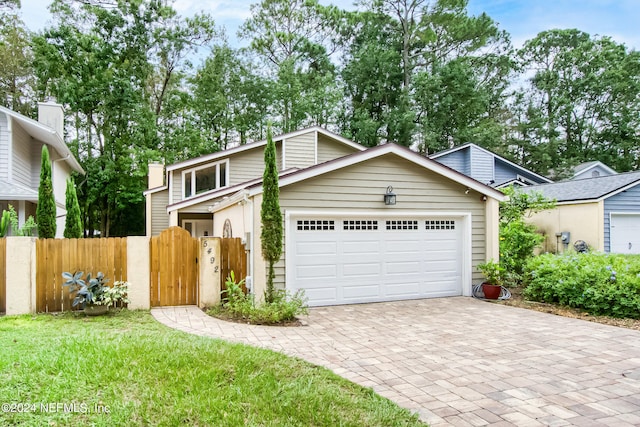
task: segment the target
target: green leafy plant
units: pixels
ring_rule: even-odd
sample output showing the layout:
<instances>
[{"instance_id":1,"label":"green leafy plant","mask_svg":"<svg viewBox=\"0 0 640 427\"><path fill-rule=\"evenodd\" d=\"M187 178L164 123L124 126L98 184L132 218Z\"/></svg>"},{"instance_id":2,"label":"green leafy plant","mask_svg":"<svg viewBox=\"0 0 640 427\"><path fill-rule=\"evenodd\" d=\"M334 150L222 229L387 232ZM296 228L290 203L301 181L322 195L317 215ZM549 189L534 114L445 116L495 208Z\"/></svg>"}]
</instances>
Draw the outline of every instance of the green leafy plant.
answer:
<instances>
[{"instance_id":1,"label":"green leafy plant","mask_svg":"<svg viewBox=\"0 0 640 427\"><path fill-rule=\"evenodd\" d=\"M86 280L82 278L84 273L80 271L74 273L64 272L62 275L66 282L62 285L68 287L70 292L76 294L72 304L74 307L80 305L85 306L85 304L114 306L120 302L125 303L129 302L127 296L129 286L128 282L115 282L113 288L105 284L109 281L104 276L101 271L93 278L89 272L86 276Z\"/></svg>"},{"instance_id":2,"label":"green leafy plant","mask_svg":"<svg viewBox=\"0 0 640 427\"><path fill-rule=\"evenodd\" d=\"M487 285L488 284L500 286L504 285L506 272L504 268L498 263L491 260L487 262L479 264L477 267L485 276Z\"/></svg>"},{"instance_id":3,"label":"green leafy plant","mask_svg":"<svg viewBox=\"0 0 640 427\"><path fill-rule=\"evenodd\" d=\"M41 164L40 179L38 193L38 203L36 211L36 215L38 219L38 238L55 238L56 232L56 204L53 190L52 177L52 168L48 150L46 145L43 144L41 154Z\"/></svg>"},{"instance_id":4,"label":"green leafy plant","mask_svg":"<svg viewBox=\"0 0 640 427\"><path fill-rule=\"evenodd\" d=\"M18 215L15 209L12 205L8 205L9 211L3 211L2 221L5 221L5 217L11 228L11 234L14 236L24 236L29 237L33 235L33 230L37 228L37 225L33 217L34 216L29 216L21 228L19 225ZM5 230L5 236L7 231ZM7 227L6 225L3 226Z\"/></svg>"},{"instance_id":5,"label":"green leafy plant","mask_svg":"<svg viewBox=\"0 0 640 427\"><path fill-rule=\"evenodd\" d=\"M582 309L593 315L604 315L622 318L640 318L640 257L597 253L580 253L570 252L561 255L547 254L530 259L526 267L524 296L529 300L558 304Z\"/></svg>"},{"instance_id":6,"label":"green leafy plant","mask_svg":"<svg viewBox=\"0 0 640 427\"><path fill-rule=\"evenodd\" d=\"M6 236L9 229L10 221L10 215L9 211L3 210L2 215L2 217L0 217L0 238Z\"/></svg>"},{"instance_id":7,"label":"green leafy plant","mask_svg":"<svg viewBox=\"0 0 640 427\"><path fill-rule=\"evenodd\" d=\"M280 290L273 290L273 300L260 303L256 302L253 294L245 294L242 288L245 279L237 282L233 270L225 282L226 289L223 293L222 304L209 310L208 313L214 316L255 324L280 324L295 321L297 316L308 314L308 307L304 292L300 290L293 294Z\"/></svg>"}]
</instances>

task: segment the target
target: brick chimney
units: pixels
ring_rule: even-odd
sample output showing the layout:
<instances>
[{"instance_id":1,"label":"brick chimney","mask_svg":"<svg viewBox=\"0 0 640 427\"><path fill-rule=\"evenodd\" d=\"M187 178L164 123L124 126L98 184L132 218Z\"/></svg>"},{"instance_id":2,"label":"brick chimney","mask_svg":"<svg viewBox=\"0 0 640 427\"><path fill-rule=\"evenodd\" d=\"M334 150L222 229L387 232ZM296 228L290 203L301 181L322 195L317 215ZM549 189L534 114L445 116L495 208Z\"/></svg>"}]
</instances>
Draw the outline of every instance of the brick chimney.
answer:
<instances>
[{"instance_id":1,"label":"brick chimney","mask_svg":"<svg viewBox=\"0 0 640 427\"><path fill-rule=\"evenodd\" d=\"M64 136L64 110L62 105L50 101L46 102L38 102L38 121L43 124L51 128L57 132L62 139Z\"/></svg>"},{"instance_id":2,"label":"brick chimney","mask_svg":"<svg viewBox=\"0 0 640 427\"><path fill-rule=\"evenodd\" d=\"M164 185L164 165L159 163L150 163L148 166L148 189L160 187Z\"/></svg>"}]
</instances>

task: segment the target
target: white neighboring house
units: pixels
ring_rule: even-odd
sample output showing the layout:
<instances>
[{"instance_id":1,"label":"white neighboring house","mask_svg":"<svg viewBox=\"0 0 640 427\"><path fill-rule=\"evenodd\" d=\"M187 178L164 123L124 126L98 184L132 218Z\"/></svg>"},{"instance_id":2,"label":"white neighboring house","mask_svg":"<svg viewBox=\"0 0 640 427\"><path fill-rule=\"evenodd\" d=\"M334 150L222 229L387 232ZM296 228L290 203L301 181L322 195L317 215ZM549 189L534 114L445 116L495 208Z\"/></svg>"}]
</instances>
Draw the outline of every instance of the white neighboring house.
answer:
<instances>
[{"instance_id":1,"label":"white neighboring house","mask_svg":"<svg viewBox=\"0 0 640 427\"><path fill-rule=\"evenodd\" d=\"M601 177L614 175L619 173L605 164L599 161L591 161L589 162L582 163L574 167L573 172L574 172L570 180L576 180Z\"/></svg>"},{"instance_id":2,"label":"white neighboring house","mask_svg":"<svg viewBox=\"0 0 640 427\"><path fill-rule=\"evenodd\" d=\"M84 171L63 140L64 114L63 106L55 103L47 102L38 104L38 121L32 119L9 109L0 106L0 212L12 205L17 211L21 227L31 214L35 218L38 199L38 191L40 176L42 146L47 144L52 164L52 181L57 209L57 228L56 237L62 237L66 220L65 199L66 181L73 170L84 175Z\"/></svg>"}]
</instances>

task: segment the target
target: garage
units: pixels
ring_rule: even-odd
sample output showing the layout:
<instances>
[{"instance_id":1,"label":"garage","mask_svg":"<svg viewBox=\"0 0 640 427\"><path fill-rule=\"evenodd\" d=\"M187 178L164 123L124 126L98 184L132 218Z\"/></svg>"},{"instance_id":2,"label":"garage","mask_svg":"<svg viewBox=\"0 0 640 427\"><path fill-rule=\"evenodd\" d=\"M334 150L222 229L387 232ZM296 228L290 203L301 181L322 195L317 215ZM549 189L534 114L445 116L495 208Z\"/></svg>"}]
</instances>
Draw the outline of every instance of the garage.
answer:
<instances>
[{"instance_id":1,"label":"garage","mask_svg":"<svg viewBox=\"0 0 640 427\"><path fill-rule=\"evenodd\" d=\"M396 215L367 216L363 215L292 216L288 222L287 286L293 291L303 288L310 306L348 304L462 295L463 267L466 252L464 234L466 220L464 216L400 216Z\"/></svg>"},{"instance_id":2,"label":"garage","mask_svg":"<svg viewBox=\"0 0 640 427\"><path fill-rule=\"evenodd\" d=\"M610 252L614 253L631 254L640 254L640 214L626 213L611 213L610 220Z\"/></svg>"}]
</instances>

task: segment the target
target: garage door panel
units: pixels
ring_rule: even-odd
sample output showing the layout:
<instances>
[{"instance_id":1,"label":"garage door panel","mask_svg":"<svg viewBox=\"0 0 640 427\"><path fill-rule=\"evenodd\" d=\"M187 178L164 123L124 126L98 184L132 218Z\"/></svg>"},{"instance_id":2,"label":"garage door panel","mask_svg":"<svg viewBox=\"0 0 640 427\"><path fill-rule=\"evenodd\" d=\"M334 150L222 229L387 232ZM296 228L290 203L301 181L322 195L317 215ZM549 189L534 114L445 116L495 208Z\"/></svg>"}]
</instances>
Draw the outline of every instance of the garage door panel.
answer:
<instances>
[{"instance_id":1,"label":"garage door panel","mask_svg":"<svg viewBox=\"0 0 640 427\"><path fill-rule=\"evenodd\" d=\"M296 251L297 255L335 255L337 252L337 243L334 241L328 241L316 240L312 242L298 242L296 246Z\"/></svg>"},{"instance_id":2,"label":"garage door panel","mask_svg":"<svg viewBox=\"0 0 640 427\"><path fill-rule=\"evenodd\" d=\"M347 300L356 300L362 298L376 299L380 297L380 284L373 284L354 286L345 286L342 288L343 292L342 297Z\"/></svg>"},{"instance_id":3,"label":"garage door panel","mask_svg":"<svg viewBox=\"0 0 640 427\"><path fill-rule=\"evenodd\" d=\"M330 218L336 229L317 231L298 231L295 227L291 230L294 253L286 255L293 268L293 283L286 284L294 289L304 289L311 306L411 299L461 294L461 226L454 220L437 220L427 221L423 219L393 220L373 219L350 220L347 225L341 218ZM321 223L317 221L309 221L311 225Z\"/></svg>"},{"instance_id":4,"label":"garage door panel","mask_svg":"<svg viewBox=\"0 0 640 427\"><path fill-rule=\"evenodd\" d=\"M416 280L416 282L396 284L388 284L385 288L385 295L388 297L420 297L420 282Z\"/></svg>"},{"instance_id":5,"label":"garage door panel","mask_svg":"<svg viewBox=\"0 0 640 427\"><path fill-rule=\"evenodd\" d=\"M338 268L336 264L332 264L318 265L298 266L296 269L296 276L300 279L337 279Z\"/></svg>"},{"instance_id":6,"label":"garage door panel","mask_svg":"<svg viewBox=\"0 0 640 427\"><path fill-rule=\"evenodd\" d=\"M610 252L616 253L633 254L640 254L640 214L611 214L610 221Z\"/></svg>"}]
</instances>

